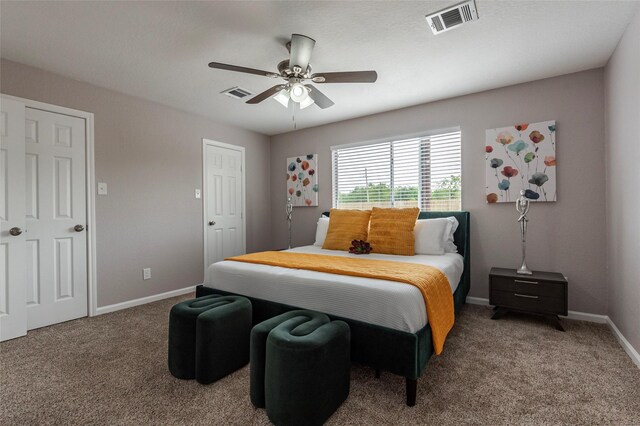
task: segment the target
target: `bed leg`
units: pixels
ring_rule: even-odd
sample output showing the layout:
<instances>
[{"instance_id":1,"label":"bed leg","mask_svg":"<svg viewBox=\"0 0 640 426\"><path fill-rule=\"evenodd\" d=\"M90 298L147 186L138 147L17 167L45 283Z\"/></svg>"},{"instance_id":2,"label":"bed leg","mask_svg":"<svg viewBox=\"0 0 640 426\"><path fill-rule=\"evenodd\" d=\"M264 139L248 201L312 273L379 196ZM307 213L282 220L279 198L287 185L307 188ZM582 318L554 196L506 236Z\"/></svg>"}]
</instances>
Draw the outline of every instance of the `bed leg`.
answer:
<instances>
[{"instance_id":1,"label":"bed leg","mask_svg":"<svg viewBox=\"0 0 640 426\"><path fill-rule=\"evenodd\" d=\"M407 406L411 407L415 406L416 401L417 385L417 379L414 379L406 378L406 402Z\"/></svg>"},{"instance_id":2,"label":"bed leg","mask_svg":"<svg viewBox=\"0 0 640 426\"><path fill-rule=\"evenodd\" d=\"M380 378L381 376L381 370L379 369L375 369L375 378Z\"/></svg>"}]
</instances>

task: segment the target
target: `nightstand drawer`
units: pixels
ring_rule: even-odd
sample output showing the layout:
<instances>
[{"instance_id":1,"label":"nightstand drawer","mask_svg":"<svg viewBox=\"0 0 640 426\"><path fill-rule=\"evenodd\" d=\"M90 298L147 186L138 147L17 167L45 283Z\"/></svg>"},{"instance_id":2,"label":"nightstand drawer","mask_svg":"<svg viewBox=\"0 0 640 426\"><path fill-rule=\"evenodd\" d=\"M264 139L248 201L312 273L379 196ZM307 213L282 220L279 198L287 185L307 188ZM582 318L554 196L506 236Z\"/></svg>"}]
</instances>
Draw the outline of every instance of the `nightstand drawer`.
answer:
<instances>
[{"instance_id":1,"label":"nightstand drawer","mask_svg":"<svg viewBox=\"0 0 640 426\"><path fill-rule=\"evenodd\" d=\"M551 298L556 298L564 300L565 296L565 284L561 283L545 281L523 277L524 278L516 278L495 276L491 278L491 286L494 291L500 291L538 296L543 296Z\"/></svg>"},{"instance_id":2,"label":"nightstand drawer","mask_svg":"<svg viewBox=\"0 0 640 426\"><path fill-rule=\"evenodd\" d=\"M565 315L565 302L564 298L552 297L541 295L536 295L524 293L520 293L516 291L494 291L491 294L491 304L508 308L519 310L543 313L551 313Z\"/></svg>"}]
</instances>

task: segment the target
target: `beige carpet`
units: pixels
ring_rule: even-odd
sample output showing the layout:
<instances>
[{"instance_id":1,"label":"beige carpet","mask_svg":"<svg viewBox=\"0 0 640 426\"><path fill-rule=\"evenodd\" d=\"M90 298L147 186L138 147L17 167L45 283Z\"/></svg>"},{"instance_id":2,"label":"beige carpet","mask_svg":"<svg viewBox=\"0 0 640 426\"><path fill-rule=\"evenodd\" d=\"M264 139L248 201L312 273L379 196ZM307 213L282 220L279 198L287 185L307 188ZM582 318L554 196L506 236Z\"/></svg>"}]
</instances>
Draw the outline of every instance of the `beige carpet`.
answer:
<instances>
[{"instance_id":1,"label":"beige carpet","mask_svg":"<svg viewBox=\"0 0 640 426\"><path fill-rule=\"evenodd\" d=\"M629 359L606 326L576 321L564 321L567 333L556 331L539 318L512 315L500 321L490 321L491 309L467 304L463 310L441 356L432 359L419 383L417 405L411 409L404 404L404 379L387 373L377 380L370 368L353 366L350 397L330 419L328 424L431 424L435 425L464 424L595 424L640 425L640 370ZM0 425L38 424L109 424L113 425L180 424L269 424L265 411L253 409L248 397L248 366L215 384L206 386L173 378L166 369L167 323L169 307L182 298L175 298L102 316L77 320L30 332L29 336L0 344Z\"/></svg>"}]
</instances>

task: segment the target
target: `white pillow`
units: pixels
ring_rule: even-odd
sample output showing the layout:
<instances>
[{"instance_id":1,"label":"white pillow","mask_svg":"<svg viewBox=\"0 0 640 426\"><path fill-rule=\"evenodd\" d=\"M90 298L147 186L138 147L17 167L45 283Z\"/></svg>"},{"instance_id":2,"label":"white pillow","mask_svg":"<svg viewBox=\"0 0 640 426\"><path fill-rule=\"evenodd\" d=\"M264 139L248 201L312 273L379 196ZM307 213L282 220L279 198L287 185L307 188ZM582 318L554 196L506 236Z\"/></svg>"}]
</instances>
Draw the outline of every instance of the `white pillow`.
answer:
<instances>
[{"instance_id":1,"label":"white pillow","mask_svg":"<svg viewBox=\"0 0 640 426\"><path fill-rule=\"evenodd\" d=\"M326 238L329 226L329 217L324 216L320 217L317 223L316 236L314 246L322 247Z\"/></svg>"},{"instance_id":2,"label":"white pillow","mask_svg":"<svg viewBox=\"0 0 640 426\"><path fill-rule=\"evenodd\" d=\"M415 246L415 254L438 255L442 255L446 252L445 243L453 223L446 218L434 218L432 219L421 219L417 220L414 228Z\"/></svg>"},{"instance_id":3,"label":"white pillow","mask_svg":"<svg viewBox=\"0 0 640 426\"><path fill-rule=\"evenodd\" d=\"M454 216L445 218L449 220L450 224L445 234L445 241L444 245L446 253L458 253L457 248L454 242L454 234L460 224Z\"/></svg>"}]
</instances>

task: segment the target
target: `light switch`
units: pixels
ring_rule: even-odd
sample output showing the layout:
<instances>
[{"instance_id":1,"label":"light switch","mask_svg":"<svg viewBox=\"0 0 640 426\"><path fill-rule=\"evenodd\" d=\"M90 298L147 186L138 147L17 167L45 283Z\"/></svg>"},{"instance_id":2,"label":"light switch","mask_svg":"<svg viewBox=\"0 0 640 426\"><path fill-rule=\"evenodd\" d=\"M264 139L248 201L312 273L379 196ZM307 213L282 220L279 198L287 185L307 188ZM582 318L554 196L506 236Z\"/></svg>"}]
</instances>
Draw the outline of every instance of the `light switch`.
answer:
<instances>
[{"instance_id":1,"label":"light switch","mask_svg":"<svg viewBox=\"0 0 640 426\"><path fill-rule=\"evenodd\" d=\"M201 190L199 189L195 189L195 197L196 199L200 199L201 197Z\"/></svg>"},{"instance_id":2,"label":"light switch","mask_svg":"<svg viewBox=\"0 0 640 426\"><path fill-rule=\"evenodd\" d=\"M107 183L101 182L100 181L97 185L98 195L107 195L108 192L107 187Z\"/></svg>"}]
</instances>

